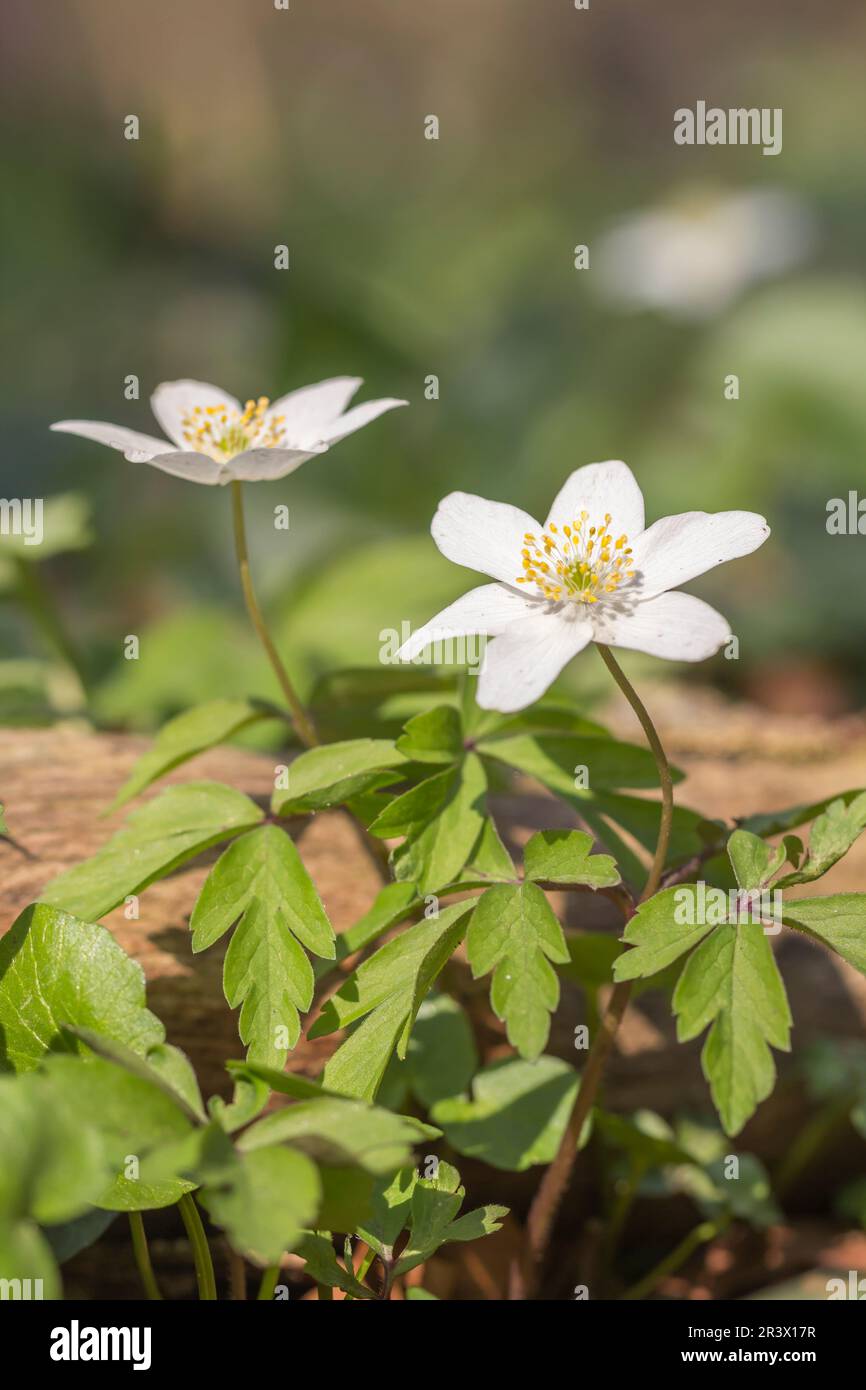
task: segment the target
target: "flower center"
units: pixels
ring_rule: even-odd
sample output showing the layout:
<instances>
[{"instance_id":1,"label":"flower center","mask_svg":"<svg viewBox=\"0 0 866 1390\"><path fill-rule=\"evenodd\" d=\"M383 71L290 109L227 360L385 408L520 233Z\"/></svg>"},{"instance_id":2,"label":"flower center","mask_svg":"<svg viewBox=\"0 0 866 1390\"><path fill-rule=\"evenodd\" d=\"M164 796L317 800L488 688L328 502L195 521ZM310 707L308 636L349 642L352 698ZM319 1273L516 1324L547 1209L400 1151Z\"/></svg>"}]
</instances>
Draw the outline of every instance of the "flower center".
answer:
<instances>
[{"instance_id":1,"label":"flower center","mask_svg":"<svg viewBox=\"0 0 866 1390\"><path fill-rule=\"evenodd\" d=\"M206 454L218 462L226 462L248 449L279 447L283 441L285 416L268 416L269 398L263 396L255 400L248 400L242 411L222 404L211 406L196 406L182 418L183 438L191 449Z\"/></svg>"},{"instance_id":2,"label":"flower center","mask_svg":"<svg viewBox=\"0 0 866 1390\"><path fill-rule=\"evenodd\" d=\"M614 539L611 527L612 515L606 514L602 524L589 526L589 513L585 510L571 523L559 527L551 522L539 538L530 533L525 533L522 554L523 575L516 579L517 584L534 584L544 597L555 602L566 600L593 605L607 595L613 595L623 582L633 577L632 552L625 533Z\"/></svg>"}]
</instances>

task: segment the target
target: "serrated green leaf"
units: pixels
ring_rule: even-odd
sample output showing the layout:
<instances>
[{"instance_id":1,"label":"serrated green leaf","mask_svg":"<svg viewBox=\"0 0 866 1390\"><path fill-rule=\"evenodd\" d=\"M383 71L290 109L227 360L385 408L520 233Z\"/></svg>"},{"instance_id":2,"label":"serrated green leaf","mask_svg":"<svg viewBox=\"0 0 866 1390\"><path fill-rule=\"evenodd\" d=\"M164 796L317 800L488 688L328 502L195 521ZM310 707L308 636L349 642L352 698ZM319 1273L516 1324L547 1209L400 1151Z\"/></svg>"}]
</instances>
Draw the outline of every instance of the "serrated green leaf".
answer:
<instances>
[{"instance_id":1,"label":"serrated green leaf","mask_svg":"<svg viewBox=\"0 0 866 1390\"><path fill-rule=\"evenodd\" d=\"M559 1001L559 982L550 962L563 963L570 959L561 927L543 892L533 882L517 885L498 885L486 891L478 901L467 932L467 955L475 979L494 971L491 987L491 1004L498 1017L506 1022L509 1041L527 1058L534 1059L542 1052L549 1036L550 1018Z\"/></svg>"},{"instance_id":2,"label":"serrated green leaf","mask_svg":"<svg viewBox=\"0 0 866 1390\"><path fill-rule=\"evenodd\" d=\"M220 783L202 781L169 788L131 814L123 827L92 858L55 877L41 895L44 901L92 921L101 918L131 894L140 892L153 881L163 877L204 850L261 822L264 813L244 794Z\"/></svg>"},{"instance_id":3,"label":"serrated green leaf","mask_svg":"<svg viewBox=\"0 0 866 1390\"><path fill-rule=\"evenodd\" d=\"M525 875L528 880L557 882L567 884L585 884L594 889L617 885L621 880L615 861L609 856L592 854L593 837L587 833L575 830L547 830L534 834L524 848L524 863Z\"/></svg>"},{"instance_id":4,"label":"serrated green leaf","mask_svg":"<svg viewBox=\"0 0 866 1390\"><path fill-rule=\"evenodd\" d=\"M357 1299L368 1300L375 1299L377 1295L360 1283L338 1260L331 1241L318 1233L311 1232L306 1234L298 1247L298 1254L306 1261L306 1271L318 1284L333 1288L337 1288Z\"/></svg>"},{"instance_id":5,"label":"serrated green leaf","mask_svg":"<svg viewBox=\"0 0 866 1390\"><path fill-rule=\"evenodd\" d=\"M459 775L456 770L450 769L429 777L389 802L370 824L369 828L371 833L381 838L391 838L419 833L427 823L437 816L454 791Z\"/></svg>"},{"instance_id":6,"label":"serrated green leaf","mask_svg":"<svg viewBox=\"0 0 866 1390\"><path fill-rule=\"evenodd\" d=\"M783 920L787 925L798 929L823 942L862 973L866 974L866 894L849 893L820 898L812 898L783 903Z\"/></svg>"},{"instance_id":7,"label":"serrated green leaf","mask_svg":"<svg viewBox=\"0 0 866 1390\"><path fill-rule=\"evenodd\" d=\"M762 925L754 923L726 923L716 927L689 957L675 991L673 1005L678 1018L678 1038L683 1042L699 1035L708 1025L712 1025L702 1053L702 1064L726 1133L735 1135L773 1088L776 1072L769 1045L788 1051L791 1017L784 987Z\"/></svg>"},{"instance_id":8,"label":"serrated green leaf","mask_svg":"<svg viewBox=\"0 0 866 1390\"><path fill-rule=\"evenodd\" d=\"M739 828L733 832L728 841L727 851L739 888L748 891L762 889L768 884L784 863L786 858L786 845L774 847L750 832Z\"/></svg>"},{"instance_id":9,"label":"serrated green leaf","mask_svg":"<svg viewBox=\"0 0 866 1390\"><path fill-rule=\"evenodd\" d=\"M395 1243L408 1221L412 1196L419 1177L417 1170L411 1167L404 1167L388 1180L380 1180L375 1184L372 1198L370 1215L357 1230L357 1234L386 1262L391 1263Z\"/></svg>"},{"instance_id":10,"label":"serrated green leaf","mask_svg":"<svg viewBox=\"0 0 866 1390\"><path fill-rule=\"evenodd\" d=\"M302 946L321 956L335 956L335 937L316 890L290 837L279 827L267 824L236 840L217 861L202 889L190 920L194 952L208 948L237 922L224 963L224 990L231 1008L241 1007L239 1030L252 1058L273 1065L281 1064L300 1036L300 1014L311 1006L314 984L313 970Z\"/></svg>"},{"instance_id":11,"label":"serrated green leaf","mask_svg":"<svg viewBox=\"0 0 866 1390\"><path fill-rule=\"evenodd\" d=\"M513 881L516 877L516 871L512 858L502 840L492 817L486 816L478 839L462 877L469 880Z\"/></svg>"},{"instance_id":12,"label":"serrated green leaf","mask_svg":"<svg viewBox=\"0 0 866 1390\"><path fill-rule=\"evenodd\" d=\"M399 1042L401 1055L405 1055L409 1035L421 1002L464 935L467 916L474 904L462 901L417 924L381 948L371 959L363 962L325 1006L309 1033L311 1039L344 1027L367 1014L371 1015L348 1037L326 1065L323 1077L326 1086L340 1093L372 1099L380 1083L391 1054Z\"/></svg>"},{"instance_id":13,"label":"serrated green leaf","mask_svg":"<svg viewBox=\"0 0 866 1390\"><path fill-rule=\"evenodd\" d=\"M381 774L387 773L384 782L400 780L398 769L407 764L407 760L392 740L363 738L325 745L308 750L297 757L288 768L288 787L276 789L271 800L274 814L285 815L315 810L342 803L373 786L383 785Z\"/></svg>"},{"instance_id":14,"label":"serrated green leaf","mask_svg":"<svg viewBox=\"0 0 866 1390\"><path fill-rule=\"evenodd\" d=\"M404 1169L389 1183L381 1186L374 1201L374 1214L370 1223L358 1232L389 1264L393 1256L393 1248L401 1229L408 1227L408 1237L390 1276L398 1278L429 1259L445 1242L476 1240L497 1230L508 1209L501 1207L486 1207L458 1217L465 1195L458 1171L448 1163L438 1162L435 1177L423 1177L413 1170Z\"/></svg>"},{"instance_id":15,"label":"serrated green leaf","mask_svg":"<svg viewBox=\"0 0 866 1390\"><path fill-rule=\"evenodd\" d=\"M444 774L449 784L445 801L426 823L415 829L393 856L394 873L398 880L417 883L420 895L431 894L457 879L470 857L479 838L485 813L484 806L487 788L487 780L480 758L470 752L452 772Z\"/></svg>"},{"instance_id":16,"label":"serrated green leaf","mask_svg":"<svg viewBox=\"0 0 866 1390\"><path fill-rule=\"evenodd\" d=\"M130 959L106 930L43 903L26 908L0 942L0 1067L22 1072L36 1067L48 1051L76 1051L77 1045L64 1030L67 1025L80 1026L124 1042L132 1051L143 1055L165 1040L163 1026L145 1006L144 976L139 965Z\"/></svg>"},{"instance_id":17,"label":"serrated green leaf","mask_svg":"<svg viewBox=\"0 0 866 1390\"><path fill-rule=\"evenodd\" d=\"M623 933L623 941L635 948L622 953L613 964L613 975L617 982L653 976L700 942L712 925L703 921L697 905L698 893L697 885L683 885L665 889L638 907Z\"/></svg>"},{"instance_id":18,"label":"serrated green leaf","mask_svg":"<svg viewBox=\"0 0 866 1390\"><path fill-rule=\"evenodd\" d=\"M806 824L825 812L834 801L840 800L847 805L862 795L866 789L856 788L832 795L810 804L800 805L769 813L760 813L740 819L738 823L740 827L762 837L771 836L789 831Z\"/></svg>"},{"instance_id":19,"label":"serrated green leaf","mask_svg":"<svg viewBox=\"0 0 866 1390\"><path fill-rule=\"evenodd\" d=\"M816 880L824 874L845 855L866 826L866 791L847 803L842 797L831 802L825 811L815 819L811 830L807 855L801 867L777 880L776 887L782 889Z\"/></svg>"},{"instance_id":20,"label":"serrated green leaf","mask_svg":"<svg viewBox=\"0 0 866 1390\"><path fill-rule=\"evenodd\" d=\"M409 760L422 763L452 763L458 761L464 754L462 727L459 713L453 706L441 705L413 717L406 724L403 732L397 741L396 747Z\"/></svg>"},{"instance_id":21,"label":"serrated green leaf","mask_svg":"<svg viewBox=\"0 0 866 1390\"><path fill-rule=\"evenodd\" d=\"M152 745L137 762L109 809L109 813L119 808L169 771L203 751L230 739L246 728L265 719L286 718L278 708L260 700L223 698L207 702L187 710L173 718L160 729Z\"/></svg>"},{"instance_id":22,"label":"serrated green leaf","mask_svg":"<svg viewBox=\"0 0 866 1390\"><path fill-rule=\"evenodd\" d=\"M301 1242L305 1228L314 1224L321 1200L322 1190L316 1165L304 1154L292 1149L275 1146L243 1153L230 1179L219 1186L203 1188L198 1197L214 1222L226 1231L234 1248L261 1266L276 1263L285 1251L293 1249Z\"/></svg>"},{"instance_id":23,"label":"serrated green leaf","mask_svg":"<svg viewBox=\"0 0 866 1390\"><path fill-rule=\"evenodd\" d=\"M473 1082L471 1099L456 1097L439 1102L431 1109L431 1119L444 1130L448 1143L458 1152L507 1171L522 1171L533 1165L550 1163L558 1150L577 1095L578 1078L573 1068L558 1058L543 1056L533 1063L518 1058L508 1058L495 1062L478 1073Z\"/></svg>"}]
</instances>

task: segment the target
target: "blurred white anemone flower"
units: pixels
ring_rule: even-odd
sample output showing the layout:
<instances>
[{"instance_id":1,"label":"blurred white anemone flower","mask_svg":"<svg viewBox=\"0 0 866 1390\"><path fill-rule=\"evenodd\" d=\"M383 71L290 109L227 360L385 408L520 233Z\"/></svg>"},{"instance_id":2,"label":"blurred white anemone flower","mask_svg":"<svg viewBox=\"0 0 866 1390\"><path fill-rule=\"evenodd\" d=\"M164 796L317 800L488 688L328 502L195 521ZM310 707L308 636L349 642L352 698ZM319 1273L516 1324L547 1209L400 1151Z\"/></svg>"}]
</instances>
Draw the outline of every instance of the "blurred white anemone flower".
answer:
<instances>
[{"instance_id":1,"label":"blurred white anemone flower","mask_svg":"<svg viewBox=\"0 0 866 1390\"><path fill-rule=\"evenodd\" d=\"M601 240L594 258L595 282L604 296L626 307L656 309L675 316L698 318L717 313L753 282L778 274L799 263L809 251L814 235L813 220L807 207L795 196L774 188L726 196L695 193L665 206L636 213L612 227Z\"/></svg>"},{"instance_id":2,"label":"blurred white anemone flower","mask_svg":"<svg viewBox=\"0 0 866 1390\"><path fill-rule=\"evenodd\" d=\"M754 551L770 534L765 518L750 512L687 512L665 518L644 529L644 497L630 469L620 460L585 465L571 474L554 501L544 526L516 507L460 492L451 493L440 503L430 529L439 550L451 561L491 576L497 582L472 589L412 635L396 655L411 661L432 643L483 633L496 639L486 645L476 698L480 707L509 713L527 707L544 693L570 660L592 641L636 650L671 660L700 661L714 654L731 636L728 621L699 598L671 590L722 563Z\"/></svg>"},{"instance_id":3,"label":"blurred white anemone flower","mask_svg":"<svg viewBox=\"0 0 866 1390\"><path fill-rule=\"evenodd\" d=\"M265 396L242 404L215 385L188 380L160 384L151 397L152 411L169 440L156 438L124 427L101 422L69 420L52 424L52 430L78 435L120 450L128 460L148 463L169 474L203 484L226 484L233 480L256 481L278 479L296 470L302 463L389 410L408 402L387 398L345 409L362 382L360 378L340 377L292 391L272 403Z\"/></svg>"}]
</instances>

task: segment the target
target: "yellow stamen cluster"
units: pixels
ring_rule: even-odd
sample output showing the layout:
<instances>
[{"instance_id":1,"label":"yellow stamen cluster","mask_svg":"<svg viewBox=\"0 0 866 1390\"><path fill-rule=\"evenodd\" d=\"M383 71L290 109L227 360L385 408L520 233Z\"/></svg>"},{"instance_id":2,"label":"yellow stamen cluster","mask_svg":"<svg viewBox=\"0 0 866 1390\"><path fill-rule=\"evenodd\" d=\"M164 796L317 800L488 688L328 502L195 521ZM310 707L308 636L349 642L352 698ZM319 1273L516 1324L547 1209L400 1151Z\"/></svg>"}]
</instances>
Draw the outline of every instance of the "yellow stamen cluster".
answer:
<instances>
[{"instance_id":1,"label":"yellow stamen cluster","mask_svg":"<svg viewBox=\"0 0 866 1390\"><path fill-rule=\"evenodd\" d=\"M611 528L612 516L606 513L602 524L589 526L589 513L585 509L572 523L559 526L551 522L539 538L530 533L525 533L522 554L523 574L516 579L517 584L534 584L546 599L557 602L569 600L593 605L603 596L614 594L623 581L633 577L632 552L625 533L614 539Z\"/></svg>"},{"instance_id":2,"label":"yellow stamen cluster","mask_svg":"<svg viewBox=\"0 0 866 1390\"><path fill-rule=\"evenodd\" d=\"M263 396L255 400L247 400L242 412L224 404L208 406L196 406L182 418L183 439L192 450L204 453L219 461L226 461L252 447L279 447L283 441L284 416L268 416L269 399Z\"/></svg>"}]
</instances>

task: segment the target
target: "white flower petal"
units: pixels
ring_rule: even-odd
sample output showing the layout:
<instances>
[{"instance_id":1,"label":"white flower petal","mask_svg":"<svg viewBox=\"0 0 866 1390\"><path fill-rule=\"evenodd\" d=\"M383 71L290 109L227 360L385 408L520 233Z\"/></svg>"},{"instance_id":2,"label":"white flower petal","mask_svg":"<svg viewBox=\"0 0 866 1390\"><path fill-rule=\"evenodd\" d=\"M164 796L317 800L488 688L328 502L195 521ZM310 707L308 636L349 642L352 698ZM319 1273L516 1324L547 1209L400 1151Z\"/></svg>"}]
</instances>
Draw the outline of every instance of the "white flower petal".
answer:
<instances>
[{"instance_id":1,"label":"white flower petal","mask_svg":"<svg viewBox=\"0 0 866 1390\"><path fill-rule=\"evenodd\" d=\"M649 598L680 585L724 562L749 554L760 546L770 534L770 529L762 516L747 511L732 511L713 514L695 511L669 516L653 523L633 544L632 566L639 576L641 599Z\"/></svg>"},{"instance_id":2,"label":"white flower petal","mask_svg":"<svg viewBox=\"0 0 866 1390\"><path fill-rule=\"evenodd\" d=\"M398 407L407 405L408 401L392 398L383 398L356 406L345 414L328 424L315 433L315 437L330 445L340 440L371 422L384 413ZM308 435L303 442L312 442Z\"/></svg>"},{"instance_id":3,"label":"white flower petal","mask_svg":"<svg viewBox=\"0 0 866 1390\"><path fill-rule=\"evenodd\" d=\"M52 431L68 433L83 437L119 450L129 459L136 462L149 461L157 455L172 452L172 445L167 441L158 439L130 429L108 423L82 420L68 420L51 424Z\"/></svg>"},{"instance_id":4,"label":"white flower petal","mask_svg":"<svg viewBox=\"0 0 866 1390\"><path fill-rule=\"evenodd\" d=\"M269 418L278 415L284 417L285 437L293 443L308 438L322 438L321 432L341 415L351 398L362 384L362 378L338 377L291 391L274 401L267 412Z\"/></svg>"},{"instance_id":5,"label":"white flower petal","mask_svg":"<svg viewBox=\"0 0 866 1390\"><path fill-rule=\"evenodd\" d=\"M156 418L167 435L181 449L188 448L183 432L183 419L196 407L223 406L234 411L240 410L240 402L217 386L192 380L179 380L160 384L151 396L151 407Z\"/></svg>"},{"instance_id":6,"label":"white flower petal","mask_svg":"<svg viewBox=\"0 0 866 1390\"><path fill-rule=\"evenodd\" d=\"M539 612L509 625L503 634L487 645L479 679L476 699L480 707L507 713L523 709L543 695L567 663L592 640L592 625L569 608L555 613Z\"/></svg>"},{"instance_id":7,"label":"white flower petal","mask_svg":"<svg viewBox=\"0 0 866 1390\"><path fill-rule=\"evenodd\" d=\"M515 590L499 584L487 584L471 590L446 608L413 634L397 653L398 660L411 661L430 644L450 638L477 634L498 635L512 623L523 618L541 606L538 600L533 601Z\"/></svg>"},{"instance_id":8,"label":"white flower petal","mask_svg":"<svg viewBox=\"0 0 866 1390\"><path fill-rule=\"evenodd\" d=\"M641 490L630 468L622 461L610 460L584 466L574 471L566 481L552 504L545 526L571 524L584 509L589 513L590 525L595 524L607 513L611 514L613 527L617 535L624 533L632 540L644 530L644 503Z\"/></svg>"},{"instance_id":9,"label":"white flower petal","mask_svg":"<svg viewBox=\"0 0 866 1390\"><path fill-rule=\"evenodd\" d=\"M727 620L707 603L691 595L679 592L668 592L638 604L629 612L618 613L604 605L593 621L595 640L604 644L627 648L670 660L694 662L704 660L715 654L730 636L730 626Z\"/></svg>"},{"instance_id":10,"label":"white flower petal","mask_svg":"<svg viewBox=\"0 0 866 1390\"><path fill-rule=\"evenodd\" d=\"M147 460L150 465L170 475L201 484L213 485L229 481L224 475L226 470L208 456L187 450L165 452Z\"/></svg>"},{"instance_id":11,"label":"white flower petal","mask_svg":"<svg viewBox=\"0 0 866 1390\"><path fill-rule=\"evenodd\" d=\"M513 585L522 570L522 551L525 546L524 533L540 533L539 523L527 513L509 504L494 502L472 494L453 492L441 501L431 524L431 534L441 552L451 561Z\"/></svg>"},{"instance_id":12,"label":"white flower petal","mask_svg":"<svg viewBox=\"0 0 866 1390\"><path fill-rule=\"evenodd\" d=\"M307 460L315 455L327 452L326 444L304 450L275 447L265 447L248 450L227 462L220 471L226 476L219 481L229 482L233 479L253 481L263 481L279 479L291 473Z\"/></svg>"}]
</instances>

